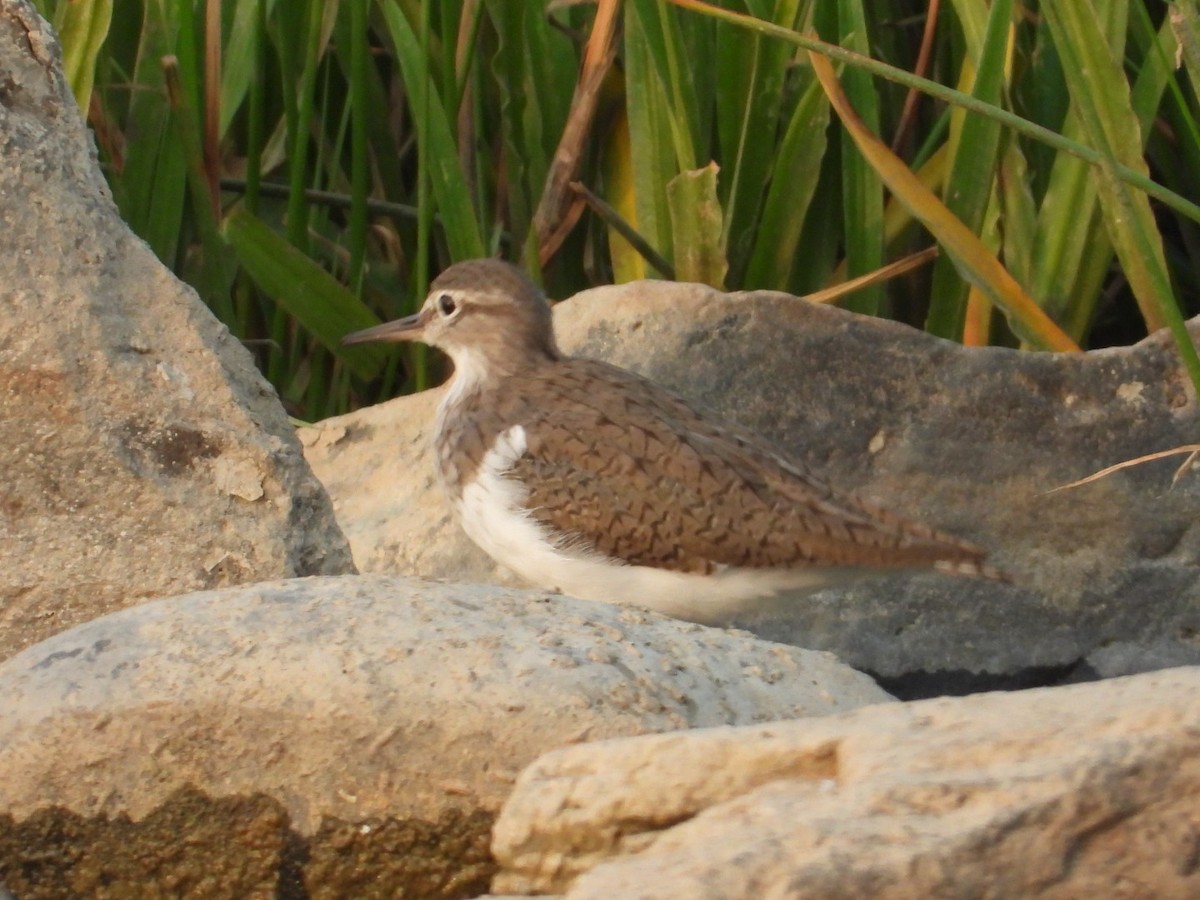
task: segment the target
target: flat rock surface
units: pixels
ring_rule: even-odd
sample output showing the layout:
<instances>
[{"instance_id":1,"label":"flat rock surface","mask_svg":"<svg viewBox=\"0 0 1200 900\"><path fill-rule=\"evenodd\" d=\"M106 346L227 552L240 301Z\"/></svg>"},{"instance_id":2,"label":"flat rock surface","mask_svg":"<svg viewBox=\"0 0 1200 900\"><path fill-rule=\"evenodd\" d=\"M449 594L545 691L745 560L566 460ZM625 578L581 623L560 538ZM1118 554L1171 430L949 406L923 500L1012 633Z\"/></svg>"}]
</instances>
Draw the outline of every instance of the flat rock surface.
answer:
<instances>
[{"instance_id":1,"label":"flat rock surface","mask_svg":"<svg viewBox=\"0 0 1200 900\"><path fill-rule=\"evenodd\" d=\"M404 885L420 896L466 896L464 883L480 893L491 871L486 849L490 822L520 770L546 750L574 742L717 724L741 724L842 711L891 699L867 678L825 655L605 604L485 586L449 585L414 579L363 576L290 580L148 602L59 634L0 665L0 878L19 897L87 895L106 882L113 891L162 876L196 888L215 872L234 879L227 896L247 896L255 885L288 877L333 896L359 896L357 877Z\"/></svg>"},{"instance_id":2,"label":"flat rock surface","mask_svg":"<svg viewBox=\"0 0 1200 900\"><path fill-rule=\"evenodd\" d=\"M0 659L64 628L147 598L280 577L354 571L323 487L312 477L281 404L242 346L122 223L97 167L91 140L61 76L58 45L27 3L10 1L0 8L0 231L4 236L0 278L0 472Z\"/></svg>"},{"instance_id":3,"label":"flat rock surface","mask_svg":"<svg viewBox=\"0 0 1200 900\"><path fill-rule=\"evenodd\" d=\"M799 603L765 604L755 615L731 622L772 639L829 650L856 667L871 671L902 696L1050 683L1200 662L1199 483L1192 471L1170 483L1181 457L1131 468L1078 488L1050 491L1114 463L1193 442L1200 420L1165 332L1132 347L1077 354L1024 353L1000 348L964 348L900 325L809 304L775 292L724 294L702 286L644 282L585 292L555 307L556 327L563 350L628 367L685 396L696 406L750 427L842 491L977 542L1017 581L1009 585L930 574L889 576L822 591ZM407 398L323 423L304 436L310 462L329 489L360 566L373 571L419 572L428 565L441 576L473 580L493 577L494 568L457 528L434 480L428 446L436 397Z\"/></svg>"},{"instance_id":4,"label":"flat rock surface","mask_svg":"<svg viewBox=\"0 0 1200 900\"><path fill-rule=\"evenodd\" d=\"M503 869L492 885L497 894L563 893L572 900L622 898L741 898L1118 897L1192 898L1200 895L1200 668L1184 668L1084 685L881 706L811 721L695 731L564 748L546 755L523 773L496 826L493 849Z\"/></svg>"}]
</instances>

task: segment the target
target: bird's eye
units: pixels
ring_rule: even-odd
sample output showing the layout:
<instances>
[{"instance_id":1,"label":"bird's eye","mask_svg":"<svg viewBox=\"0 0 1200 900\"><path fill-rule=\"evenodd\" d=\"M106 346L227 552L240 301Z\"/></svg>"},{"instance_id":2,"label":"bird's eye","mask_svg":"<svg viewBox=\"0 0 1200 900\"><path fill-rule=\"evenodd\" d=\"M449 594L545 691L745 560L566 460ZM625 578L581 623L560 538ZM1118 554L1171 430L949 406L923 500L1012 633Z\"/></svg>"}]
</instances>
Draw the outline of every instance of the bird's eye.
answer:
<instances>
[{"instance_id":1,"label":"bird's eye","mask_svg":"<svg viewBox=\"0 0 1200 900\"><path fill-rule=\"evenodd\" d=\"M457 311L457 305L453 297L450 294L444 293L437 298L436 304L439 312L443 317L450 317Z\"/></svg>"}]
</instances>

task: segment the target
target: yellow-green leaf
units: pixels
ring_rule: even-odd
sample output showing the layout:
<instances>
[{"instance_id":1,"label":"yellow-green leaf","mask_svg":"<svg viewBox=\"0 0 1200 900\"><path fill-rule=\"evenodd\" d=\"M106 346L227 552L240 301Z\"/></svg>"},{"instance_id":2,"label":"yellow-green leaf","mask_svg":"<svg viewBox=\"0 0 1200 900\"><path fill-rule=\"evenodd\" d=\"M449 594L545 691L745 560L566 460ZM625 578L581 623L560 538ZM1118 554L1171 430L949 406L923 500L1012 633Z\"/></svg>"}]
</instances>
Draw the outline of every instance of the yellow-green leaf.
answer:
<instances>
[{"instance_id":1,"label":"yellow-green leaf","mask_svg":"<svg viewBox=\"0 0 1200 900\"><path fill-rule=\"evenodd\" d=\"M674 238L674 262L677 280L702 283L721 289L728 269L721 241L723 215L717 195L717 175L719 168L714 162L703 168L681 173L668 183L667 191Z\"/></svg>"},{"instance_id":2,"label":"yellow-green leaf","mask_svg":"<svg viewBox=\"0 0 1200 900\"><path fill-rule=\"evenodd\" d=\"M860 150L891 191L934 236L956 263L964 278L981 289L1008 317L1010 325L1023 340L1042 348L1056 350L1079 350L1078 346L1038 307L974 233L952 214L888 148L859 119L842 91L829 61L819 54L809 51L809 58L833 107Z\"/></svg>"}]
</instances>

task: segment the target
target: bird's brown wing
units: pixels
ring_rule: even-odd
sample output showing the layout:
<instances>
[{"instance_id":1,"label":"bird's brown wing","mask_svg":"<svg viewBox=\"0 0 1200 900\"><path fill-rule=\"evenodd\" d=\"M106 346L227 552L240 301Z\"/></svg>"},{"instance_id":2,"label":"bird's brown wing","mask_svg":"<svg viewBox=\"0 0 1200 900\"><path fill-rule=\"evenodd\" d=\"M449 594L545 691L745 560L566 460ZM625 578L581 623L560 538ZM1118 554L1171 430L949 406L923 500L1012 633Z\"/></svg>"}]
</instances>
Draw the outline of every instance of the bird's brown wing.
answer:
<instances>
[{"instance_id":1,"label":"bird's brown wing","mask_svg":"<svg viewBox=\"0 0 1200 900\"><path fill-rule=\"evenodd\" d=\"M497 406L520 409L529 448L508 473L528 486L527 507L536 520L572 542L628 563L702 573L721 567L891 566L954 565L967 572L980 565L984 555L978 548L838 495L795 463L778 456L746 432L698 414L678 397L628 372L592 360L572 359L556 363L553 383L510 377ZM532 403L537 395L545 397L541 406Z\"/></svg>"}]
</instances>

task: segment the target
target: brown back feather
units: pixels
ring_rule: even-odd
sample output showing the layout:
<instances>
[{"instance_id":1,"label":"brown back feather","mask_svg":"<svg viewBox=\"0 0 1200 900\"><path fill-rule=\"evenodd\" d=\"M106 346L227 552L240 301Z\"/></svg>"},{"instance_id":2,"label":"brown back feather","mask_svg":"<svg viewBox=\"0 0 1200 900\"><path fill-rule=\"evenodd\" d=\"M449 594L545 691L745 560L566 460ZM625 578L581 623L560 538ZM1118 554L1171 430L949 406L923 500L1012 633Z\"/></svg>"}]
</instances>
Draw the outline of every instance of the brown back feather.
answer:
<instances>
[{"instance_id":1,"label":"brown back feather","mask_svg":"<svg viewBox=\"0 0 1200 900\"><path fill-rule=\"evenodd\" d=\"M675 395L628 372L591 359L563 359L502 379L495 388L465 399L457 433L438 441L467 451L467 461L456 477L470 479L497 435L515 424L525 427L529 448L508 474L525 485L531 516L569 541L632 564L707 574L718 567L897 566L937 565L970 574L988 574L981 549L923 526L876 510L851 497L838 495L798 463L771 452L759 440L741 429L701 416Z\"/></svg>"}]
</instances>

